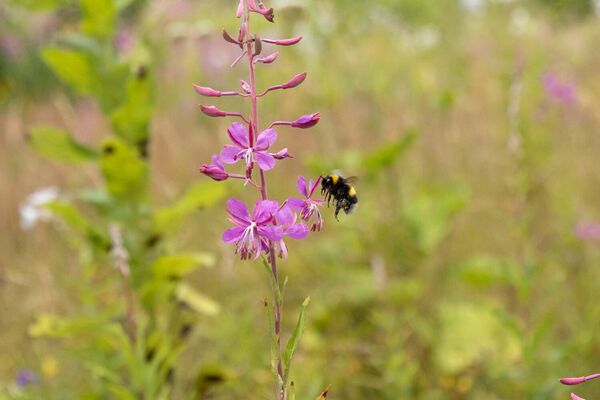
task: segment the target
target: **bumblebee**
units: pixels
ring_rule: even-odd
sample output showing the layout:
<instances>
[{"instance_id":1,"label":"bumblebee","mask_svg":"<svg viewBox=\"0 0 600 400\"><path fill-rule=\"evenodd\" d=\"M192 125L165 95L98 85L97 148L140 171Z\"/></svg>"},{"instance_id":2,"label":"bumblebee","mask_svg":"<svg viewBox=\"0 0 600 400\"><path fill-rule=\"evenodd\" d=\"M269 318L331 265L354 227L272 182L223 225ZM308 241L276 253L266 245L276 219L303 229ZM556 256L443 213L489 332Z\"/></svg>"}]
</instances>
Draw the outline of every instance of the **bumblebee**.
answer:
<instances>
[{"instance_id":1,"label":"bumblebee","mask_svg":"<svg viewBox=\"0 0 600 400\"><path fill-rule=\"evenodd\" d=\"M335 207L335 217L339 222L338 215L340 210L342 210L347 214L353 212L356 208L358 204L358 198L355 188L350 183L357 179L354 177L345 178L336 174L330 174L332 175L322 176L321 187L321 194L324 195L328 205L328 207L332 200Z\"/></svg>"}]
</instances>

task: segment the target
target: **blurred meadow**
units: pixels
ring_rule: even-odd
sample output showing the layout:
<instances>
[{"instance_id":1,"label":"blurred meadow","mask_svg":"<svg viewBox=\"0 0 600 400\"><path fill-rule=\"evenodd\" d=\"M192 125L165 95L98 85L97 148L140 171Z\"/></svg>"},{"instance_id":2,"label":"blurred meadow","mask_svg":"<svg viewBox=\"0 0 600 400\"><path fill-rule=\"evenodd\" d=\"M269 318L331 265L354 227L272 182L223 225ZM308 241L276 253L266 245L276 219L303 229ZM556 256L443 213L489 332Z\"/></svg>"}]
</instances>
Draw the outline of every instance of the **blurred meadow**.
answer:
<instances>
[{"instance_id":1,"label":"blurred meadow","mask_svg":"<svg viewBox=\"0 0 600 400\"><path fill-rule=\"evenodd\" d=\"M316 177L337 168L358 178L359 210L337 222L328 208L324 229L306 240L289 243L290 255L280 272L288 278L283 326L287 335L293 328L304 297L311 296L304 336L297 351L292 374L298 399L313 399L328 385L331 399L474 399L568 399L569 392L557 379L600 371L600 167L600 2L589 0L268 0L276 14L276 25L255 18L254 28L265 37L305 37L297 47L281 48L277 63L258 69L258 87L283 82L298 72L309 71L302 87L271 95L260 102L261 121L293 118L311 112L321 112L321 122L310 132L280 127L279 142L297 156L270 173L270 193L279 200L294 194L297 175ZM260 263L239 260L220 237L227 226L225 201L228 196L254 200L239 184L213 182L197 170L226 139L227 120L202 116L192 83L233 91L248 74L242 64L230 69L237 50L222 40L221 31L238 32L234 0L0 0L0 399L272 399L268 323L262 300L269 297L270 286ZM131 256L131 276L117 272L107 253L115 254L113 220L125 227L123 241ZM128 331L130 283L135 289L133 310L139 317L137 330ZM589 383L577 393L588 399L600 398L600 384ZM226 110L246 107L240 100L224 98L211 102ZM137 347L127 348L127 334L138 335ZM155 334L140 339L144 327Z\"/></svg>"}]
</instances>

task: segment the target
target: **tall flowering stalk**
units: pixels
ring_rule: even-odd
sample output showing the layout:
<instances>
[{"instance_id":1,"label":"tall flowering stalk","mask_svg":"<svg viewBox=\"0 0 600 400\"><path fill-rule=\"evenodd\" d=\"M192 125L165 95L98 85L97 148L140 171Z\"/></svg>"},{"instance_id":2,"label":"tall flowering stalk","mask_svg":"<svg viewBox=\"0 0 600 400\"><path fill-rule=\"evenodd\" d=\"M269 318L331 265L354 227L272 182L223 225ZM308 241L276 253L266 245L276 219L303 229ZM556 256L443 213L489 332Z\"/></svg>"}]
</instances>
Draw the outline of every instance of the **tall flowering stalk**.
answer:
<instances>
[{"instance_id":1,"label":"tall flowering stalk","mask_svg":"<svg viewBox=\"0 0 600 400\"><path fill-rule=\"evenodd\" d=\"M267 8L261 0L240 0L236 16L242 20L236 39L224 30L222 35L226 41L240 48L241 53L232 66L245 59L248 65L249 81L241 80L241 91L222 91L194 84L195 91L202 96L211 97L240 96L250 100L250 117L241 112L224 111L213 105L200 105L201 111L211 117L233 117L240 120L231 123L227 131L231 144L225 145L219 154L213 155L211 164L201 165L200 172L217 181L238 179L258 191L258 199L251 209L243 202L233 198L226 201L229 220L234 226L223 233L222 240L235 245L235 251L242 260L264 258L270 277L273 293L273 303L271 309L273 344L273 366L277 380L276 400L288 400L291 359L300 339L304 326L304 311L308 303L308 298L304 303L297 325L284 350L281 335L283 313L282 306L282 288L276 258L286 258L288 253L285 238L302 239L312 232L322 229L323 222L319 207L323 204L322 200L311 198L321 178L308 181L303 177L298 177L297 188L303 199L292 197L280 203L269 198L266 172L275 168L277 161L292 157L286 148L273 152L272 148L278 137L275 127L284 126L301 129L309 128L319 123L320 113L307 114L292 121L274 121L262 131L259 122L258 99L274 91L291 89L300 85L306 78L306 72L295 75L285 83L273 85L261 91L256 87L255 66L274 63L279 55L277 51L262 57L263 45L291 46L301 41L302 37L286 39L274 39L262 38L251 31L250 14L259 14L269 21L274 22L273 8ZM229 173L224 165L233 165L243 163L243 173Z\"/></svg>"}]
</instances>

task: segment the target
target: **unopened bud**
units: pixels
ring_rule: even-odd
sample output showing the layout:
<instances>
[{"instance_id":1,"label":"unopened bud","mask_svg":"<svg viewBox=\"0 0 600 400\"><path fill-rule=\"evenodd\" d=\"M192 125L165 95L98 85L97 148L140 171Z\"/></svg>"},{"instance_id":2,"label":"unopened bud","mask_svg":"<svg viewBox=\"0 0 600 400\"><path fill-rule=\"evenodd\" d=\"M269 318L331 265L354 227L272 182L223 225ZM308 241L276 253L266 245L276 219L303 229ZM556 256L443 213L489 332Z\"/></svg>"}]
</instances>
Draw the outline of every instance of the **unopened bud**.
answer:
<instances>
[{"instance_id":1,"label":"unopened bud","mask_svg":"<svg viewBox=\"0 0 600 400\"><path fill-rule=\"evenodd\" d=\"M257 62L265 64L269 64L273 62L277 59L279 54L278 52L274 52L268 56L254 59L256 60L254 61Z\"/></svg>"},{"instance_id":2,"label":"unopened bud","mask_svg":"<svg viewBox=\"0 0 600 400\"><path fill-rule=\"evenodd\" d=\"M272 153L272 155L275 159L279 159L279 160L287 158L293 158L293 155L290 153L289 152L287 148L285 148L276 153Z\"/></svg>"},{"instance_id":3,"label":"unopened bud","mask_svg":"<svg viewBox=\"0 0 600 400\"><path fill-rule=\"evenodd\" d=\"M315 113L311 114L305 115L299 118L295 121L291 123L291 126L295 128L299 128L304 129L309 128L315 125L319 122L320 118L320 113Z\"/></svg>"},{"instance_id":4,"label":"unopened bud","mask_svg":"<svg viewBox=\"0 0 600 400\"><path fill-rule=\"evenodd\" d=\"M240 81L242 89L245 93L250 94L251 92L251 87L246 81L242 80Z\"/></svg>"},{"instance_id":5,"label":"unopened bud","mask_svg":"<svg viewBox=\"0 0 600 400\"><path fill-rule=\"evenodd\" d=\"M218 166L211 164L205 164L200 167L199 171L203 174L211 178L216 181L223 181L229 178L229 174Z\"/></svg>"},{"instance_id":6,"label":"unopened bud","mask_svg":"<svg viewBox=\"0 0 600 400\"><path fill-rule=\"evenodd\" d=\"M212 117L225 117L229 114L219 109L215 106L200 105L201 111L205 114Z\"/></svg>"},{"instance_id":7,"label":"unopened bud","mask_svg":"<svg viewBox=\"0 0 600 400\"><path fill-rule=\"evenodd\" d=\"M240 0L236 13L236 17L239 18L242 16L243 12L243 0Z\"/></svg>"},{"instance_id":8,"label":"unopened bud","mask_svg":"<svg viewBox=\"0 0 600 400\"><path fill-rule=\"evenodd\" d=\"M298 86L306 79L307 73L305 72L295 76L287 82L280 87L283 89L289 89L294 88Z\"/></svg>"},{"instance_id":9,"label":"unopened bud","mask_svg":"<svg viewBox=\"0 0 600 400\"><path fill-rule=\"evenodd\" d=\"M294 45L301 41L303 37L299 36L301 37L296 37L288 39L263 39L262 38L263 42L282 46L289 46Z\"/></svg>"},{"instance_id":10,"label":"unopened bud","mask_svg":"<svg viewBox=\"0 0 600 400\"><path fill-rule=\"evenodd\" d=\"M222 92L210 88L197 85L193 85L195 91L201 95L209 97L221 97L222 93Z\"/></svg>"}]
</instances>

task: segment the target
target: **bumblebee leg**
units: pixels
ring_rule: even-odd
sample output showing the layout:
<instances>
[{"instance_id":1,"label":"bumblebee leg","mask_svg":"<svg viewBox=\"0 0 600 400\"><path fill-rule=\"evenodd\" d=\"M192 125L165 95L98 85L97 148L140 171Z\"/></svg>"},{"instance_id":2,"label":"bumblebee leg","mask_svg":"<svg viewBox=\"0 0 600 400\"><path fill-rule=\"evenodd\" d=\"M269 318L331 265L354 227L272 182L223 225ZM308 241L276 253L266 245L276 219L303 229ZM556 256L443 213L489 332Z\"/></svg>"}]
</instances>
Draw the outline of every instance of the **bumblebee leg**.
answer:
<instances>
[{"instance_id":1,"label":"bumblebee leg","mask_svg":"<svg viewBox=\"0 0 600 400\"><path fill-rule=\"evenodd\" d=\"M336 202L335 205L335 219L339 222L338 214L341 209L340 202Z\"/></svg>"}]
</instances>

